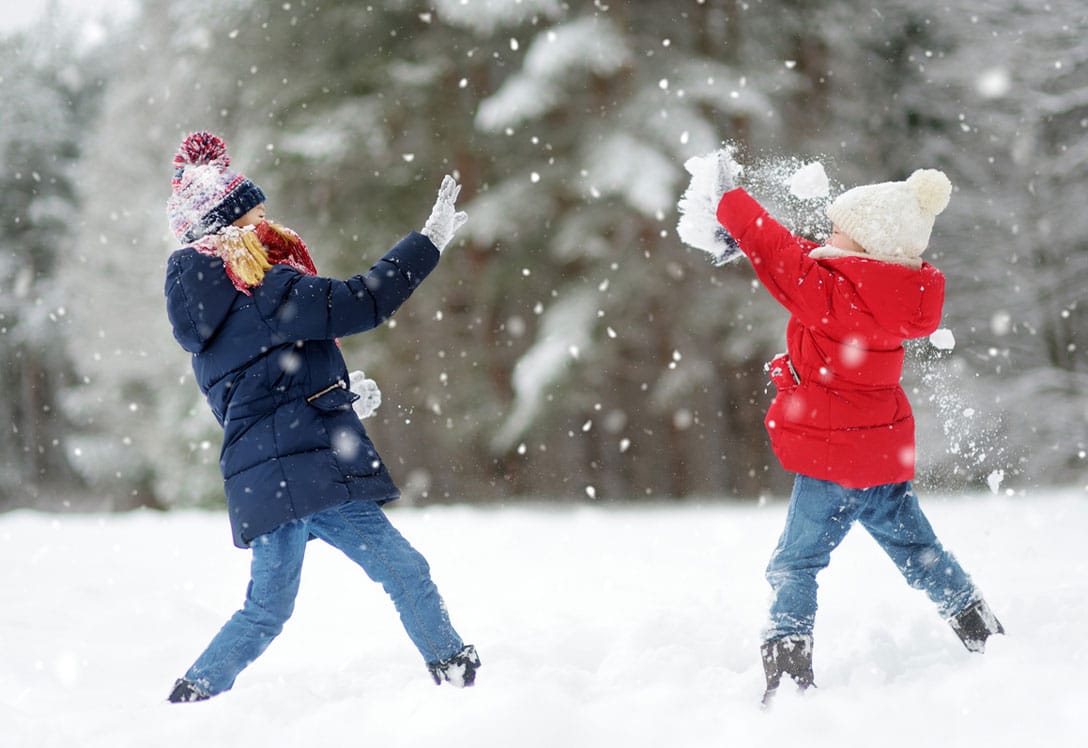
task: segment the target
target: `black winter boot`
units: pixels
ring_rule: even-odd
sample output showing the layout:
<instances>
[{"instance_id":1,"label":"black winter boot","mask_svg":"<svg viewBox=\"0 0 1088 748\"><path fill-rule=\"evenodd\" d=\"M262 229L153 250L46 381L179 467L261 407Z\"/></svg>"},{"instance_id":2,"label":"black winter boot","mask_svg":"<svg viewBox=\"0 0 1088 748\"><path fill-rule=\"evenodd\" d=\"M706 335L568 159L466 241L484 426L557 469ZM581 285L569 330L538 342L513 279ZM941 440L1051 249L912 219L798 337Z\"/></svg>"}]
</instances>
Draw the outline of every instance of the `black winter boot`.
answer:
<instances>
[{"instance_id":1,"label":"black winter boot","mask_svg":"<svg viewBox=\"0 0 1088 748\"><path fill-rule=\"evenodd\" d=\"M812 663L812 649L813 641L811 636L792 635L764 642L760 649L766 678L766 689L762 701L764 706L768 705L780 684L783 673L790 676L802 691L815 684Z\"/></svg>"},{"instance_id":2,"label":"black winter boot","mask_svg":"<svg viewBox=\"0 0 1088 748\"><path fill-rule=\"evenodd\" d=\"M458 688L470 687L474 685L476 670L482 665L473 645L466 645L459 653L447 659L427 664L428 669L437 686L444 680Z\"/></svg>"},{"instance_id":3,"label":"black winter boot","mask_svg":"<svg viewBox=\"0 0 1088 748\"><path fill-rule=\"evenodd\" d=\"M211 696L203 692L192 683L183 678L177 680L172 691L167 700L172 703L183 703L201 701L211 698Z\"/></svg>"},{"instance_id":4,"label":"black winter boot","mask_svg":"<svg viewBox=\"0 0 1088 748\"><path fill-rule=\"evenodd\" d=\"M995 634L1005 634L1004 629L985 601L980 599L970 605L958 614L948 621L951 626L969 651L980 653L985 652L985 644L988 637Z\"/></svg>"}]
</instances>

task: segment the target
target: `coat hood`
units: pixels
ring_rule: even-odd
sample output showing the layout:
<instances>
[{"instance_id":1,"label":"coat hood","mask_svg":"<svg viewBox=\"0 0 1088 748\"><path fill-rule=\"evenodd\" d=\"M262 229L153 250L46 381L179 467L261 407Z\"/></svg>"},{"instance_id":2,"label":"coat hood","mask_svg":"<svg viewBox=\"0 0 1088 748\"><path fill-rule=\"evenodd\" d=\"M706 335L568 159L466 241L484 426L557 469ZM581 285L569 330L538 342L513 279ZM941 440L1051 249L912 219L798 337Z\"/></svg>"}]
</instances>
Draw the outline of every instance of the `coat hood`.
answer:
<instances>
[{"instance_id":1,"label":"coat hood","mask_svg":"<svg viewBox=\"0 0 1088 748\"><path fill-rule=\"evenodd\" d=\"M890 336L908 339L929 335L939 326L942 314L945 282L943 274L932 265L923 262L919 268L860 257L846 256L839 258L826 258L821 261L830 266L852 287L852 302L859 312L866 312L879 328Z\"/></svg>"},{"instance_id":2,"label":"coat hood","mask_svg":"<svg viewBox=\"0 0 1088 748\"><path fill-rule=\"evenodd\" d=\"M191 248L186 248L173 253L168 261L165 289L168 315L172 326L174 336L184 350L190 353L200 353L213 340L226 319L238 293L226 273L220 259L203 255Z\"/></svg>"}]
</instances>

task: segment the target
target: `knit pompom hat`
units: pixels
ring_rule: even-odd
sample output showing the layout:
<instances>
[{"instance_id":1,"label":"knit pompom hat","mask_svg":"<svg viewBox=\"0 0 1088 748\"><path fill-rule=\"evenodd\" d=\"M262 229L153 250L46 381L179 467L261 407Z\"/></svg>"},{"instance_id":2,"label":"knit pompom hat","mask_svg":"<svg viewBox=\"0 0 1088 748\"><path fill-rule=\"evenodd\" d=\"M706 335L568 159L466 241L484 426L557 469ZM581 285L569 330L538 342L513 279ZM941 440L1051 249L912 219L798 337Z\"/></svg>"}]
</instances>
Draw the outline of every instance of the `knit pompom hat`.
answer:
<instances>
[{"instance_id":1,"label":"knit pompom hat","mask_svg":"<svg viewBox=\"0 0 1088 748\"><path fill-rule=\"evenodd\" d=\"M935 217L948 206L952 189L951 182L943 172L933 169L918 169L904 182L888 182L859 186L845 192L835 199L826 211L833 224L877 259L884 259L895 262L917 262L928 245Z\"/></svg>"},{"instance_id":2,"label":"knit pompom hat","mask_svg":"<svg viewBox=\"0 0 1088 748\"><path fill-rule=\"evenodd\" d=\"M266 200L265 194L257 185L243 175L229 169L230 162L225 143L221 138L209 132L201 131L189 135L182 142L173 160L175 171L172 181L172 194L165 204L171 229L181 243L191 243L228 225Z\"/></svg>"}]
</instances>

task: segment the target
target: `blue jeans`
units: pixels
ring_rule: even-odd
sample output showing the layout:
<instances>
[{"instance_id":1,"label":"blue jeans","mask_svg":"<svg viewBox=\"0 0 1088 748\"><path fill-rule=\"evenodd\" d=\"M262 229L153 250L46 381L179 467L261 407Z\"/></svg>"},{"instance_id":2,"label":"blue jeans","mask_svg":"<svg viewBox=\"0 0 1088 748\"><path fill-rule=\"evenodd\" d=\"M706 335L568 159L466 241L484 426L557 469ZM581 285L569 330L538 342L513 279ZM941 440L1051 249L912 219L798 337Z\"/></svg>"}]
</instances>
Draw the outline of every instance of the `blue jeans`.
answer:
<instances>
[{"instance_id":1,"label":"blue jeans","mask_svg":"<svg viewBox=\"0 0 1088 748\"><path fill-rule=\"evenodd\" d=\"M817 608L817 574L829 564L831 552L841 543L855 520L859 521L886 552L911 586L924 591L946 619L956 615L980 597L971 580L952 555L942 547L920 507L910 482L883 485L864 489L849 489L835 483L799 475L796 479L783 532L767 568L766 575L773 591L770 619L764 638L769 640L792 635L811 636Z\"/></svg>"},{"instance_id":2,"label":"blue jeans","mask_svg":"<svg viewBox=\"0 0 1088 748\"><path fill-rule=\"evenodd\" d=\"M311 535L328 542L360 565L371 579L381 584L392 599L407 633L427 663L449 658L460 651L464 644L452 626L442 600L430 577L429 565L392 525L379 505L369 501L352 501L285 524L255 539L252 544L251 578L243 607L231 617L184 677L210 696L230 689L239 673L266 650L293 612L307 542Z\"/></svg>"}]
</instances>

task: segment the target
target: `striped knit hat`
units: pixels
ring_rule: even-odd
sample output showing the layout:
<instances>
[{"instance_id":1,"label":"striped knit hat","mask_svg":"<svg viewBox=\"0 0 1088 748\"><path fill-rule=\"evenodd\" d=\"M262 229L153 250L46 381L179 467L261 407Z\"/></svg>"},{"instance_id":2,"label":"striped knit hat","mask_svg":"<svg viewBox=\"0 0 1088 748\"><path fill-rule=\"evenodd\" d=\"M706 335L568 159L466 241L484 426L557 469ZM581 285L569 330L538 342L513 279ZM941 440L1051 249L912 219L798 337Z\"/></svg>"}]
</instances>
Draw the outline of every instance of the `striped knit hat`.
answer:
<instances>
[{"instance_id":1,"label":"striped knit hat","mask_svg":"<svg viewBox=\"0 0 1088 748\"><path fill-rule=\"evenodd\" d=\"M249 211L266 200L265 194L257 185L243 175L229 169L230 161L224 140L211 133L202 131L191 134L183 140L173 160L175 171L172 181L172 194L165 204L171 229L181 243L191 243L230 224Z\"/></svg>"}]
</instances>

